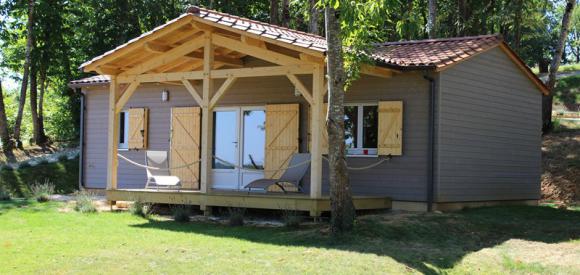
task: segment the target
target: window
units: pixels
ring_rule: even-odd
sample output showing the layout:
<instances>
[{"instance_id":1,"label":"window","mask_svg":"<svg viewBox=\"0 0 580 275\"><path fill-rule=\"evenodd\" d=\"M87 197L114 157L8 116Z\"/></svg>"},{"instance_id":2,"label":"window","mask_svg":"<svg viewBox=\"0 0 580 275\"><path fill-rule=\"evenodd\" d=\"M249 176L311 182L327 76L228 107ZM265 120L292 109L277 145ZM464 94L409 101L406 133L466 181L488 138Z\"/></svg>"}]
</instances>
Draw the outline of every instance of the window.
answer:
<instances>
[{"instance_id":1,"label":"window","mask_svg":"<svg viewBox=\"0 0 580 275\"><path fill-rule=\"evenodd\" d=\"M347 153L347 155L377 155L378 118L378 106L375 104L348 104L345 107L345 142Z\"/></svg>"},{"instance_id":2,"label":"window","mask_svg":"<svg viewBox=\"0 0 580 275\"><path fill-rule=\"evenodd\" d=\"M120 118L119 125L119 143L118 148L121 149L128 149L128 142L129 122L129 112L124 111L120 113L119 120Z\"/></svg>"}]
</instances>

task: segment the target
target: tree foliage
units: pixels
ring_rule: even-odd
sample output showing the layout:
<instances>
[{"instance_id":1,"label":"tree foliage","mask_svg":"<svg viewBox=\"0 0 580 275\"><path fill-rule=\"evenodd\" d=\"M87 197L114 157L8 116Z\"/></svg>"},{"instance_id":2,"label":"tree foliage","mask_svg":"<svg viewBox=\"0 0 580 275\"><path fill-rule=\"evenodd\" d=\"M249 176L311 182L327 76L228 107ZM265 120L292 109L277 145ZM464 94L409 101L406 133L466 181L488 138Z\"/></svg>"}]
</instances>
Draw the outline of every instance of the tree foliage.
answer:
<instances>
[{"instance_id":1,"label":"tree foliage","mask_svg":"<svg viewBox=\"0 0 580 275\"><path fill-rule=\"evenodd\" d=\"M292 28L308 32L313 0L76 0L35 0L34 45L32 52L32 59L38 71L38 87L42 86L41 75L46 75L45 85L46 89L44 108L47 135L54 140L74 139L79 133L79 94L66 86L69 80L86 76L77 69L80 64L93 57L101 54L181 14L188 5L194 4L213 8L219 11L266 22L270 21L270 6L274 3L278 5L276 22L283 22ZM500 33L529 66L537 66L546 71L556 47L564 5L564 0L437 0L436 5L437 37L448 37ZM364 54L372 43L428 38L429 0L325 0L321 2L337 4L341 14L342 43L349 48L345 55L345 67L348 79L355 79L358 75L358 64L368 61ZM27 12L28 0L0 0L0 68L5 77L11 77L19 84L22 80L25 56ZM576 10L573 15L568 43L563 54L563 63L580 61L580 11ZM12 99L19 100L14 90L7 90L5 86L8 121L13 126L14 121ZM23 140L31 137L30 108L26 103L22 130ZM320 12L318 31L323 34Z\"/></svg>"}]
</instances>

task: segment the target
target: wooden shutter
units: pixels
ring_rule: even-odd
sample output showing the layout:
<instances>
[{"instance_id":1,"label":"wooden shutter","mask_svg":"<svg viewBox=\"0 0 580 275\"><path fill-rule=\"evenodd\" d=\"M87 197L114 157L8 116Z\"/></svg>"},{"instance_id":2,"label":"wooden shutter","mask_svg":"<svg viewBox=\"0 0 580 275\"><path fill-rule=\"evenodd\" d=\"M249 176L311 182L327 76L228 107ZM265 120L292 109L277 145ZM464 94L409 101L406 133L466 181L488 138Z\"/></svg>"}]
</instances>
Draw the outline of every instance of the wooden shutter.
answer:
<instances>
[{"instance_id":1,"label":"wooden shutter","mask_svg":"<svg viewBox=\"0 0 580 275\"><path fill-rule=\"evenodd\" d=\"M147 149L148 133L148 108L130 108L129 111L129 118L128 149Z\"/></svg>"},{"instance_id":2,"label":"wooden shutter","mask_svg":"<svg viewBox=\"0 0 580 275\"><path fill-rule=\"evenodd\" d=\"M299 146L299 104L279 104L275 105L266 105L266 127L265 170L269 170L286 168L293 154L298 152ZM265 178L278 178L282 175L284 170L275 172L265 172Z\"/></svg>"},{"instance_id":3,"label":"wooden shutter","mask_svg":"<svg viewBox=\"0 0 580 275\"><path fill-rule=\"evenodd\" d=\"M177 167L190 164L200 159L200 150L201 124L200 120L201 116L201 107L178 107L172 109L171 134L170 167ZM171 174L180 178L182 187L186 189L199 189L199 163L185 167L171 170Z\"/></svg>"},{"instance_id":4,"label":"wooden shutter","mask_svg":"<svg viewBox=\"0 0 580 275\"><path fill-rule=\"evenodd\" d=\"M321 146L321 153L324 154L328 154L328 133L326 128L326 124L323 122L320 127L323 127L322 133ZM324 103L322 112L321 116L326 119L326 114L328 110L328 103ZM310 133L311 129L309 126L308 131L309 132L308 139L308 150L311 151L311 138L312 134L311 131ZM311 120L312 113L310 108L308 113L309 115L308 122L310 126Z\"/></svg>"},{"instance_id":5,"label":"wooden shutter","mask_svg":"<svg viewBox=\"0 0 580 275\"><path fill-rule=\"evenodd\" d=\"M379 101L378 111L379 115L378 120L379 125L378 128L378 155L402 155L403 117L403 101Z\"/></svg>"}]
</instances>

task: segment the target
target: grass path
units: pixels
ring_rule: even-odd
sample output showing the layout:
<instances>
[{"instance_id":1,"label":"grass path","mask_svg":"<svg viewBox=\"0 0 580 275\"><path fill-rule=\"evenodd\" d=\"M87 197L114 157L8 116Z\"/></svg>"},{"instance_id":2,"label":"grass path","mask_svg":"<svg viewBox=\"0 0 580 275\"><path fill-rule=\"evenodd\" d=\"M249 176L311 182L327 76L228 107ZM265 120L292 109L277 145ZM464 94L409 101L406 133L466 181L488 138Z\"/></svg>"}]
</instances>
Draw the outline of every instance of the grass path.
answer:
<instances>
[{"instance_id":1,"label":"grass path","mask_svg":"<svg viewBox=\"0 0 580 275\"><path fill-rule=\"evenodd\" d=\"M359 218L355 232L339 241L332 241L326 234L325 226L315 226L295 231L282 228L229 227L211 223L192 223L182 224L155 218L149 220L122 213L83 214L58 210L64 205L53 202L45 204L18 201L0 204L0 274L29 273L67 274L76 273L98 274L115 272L134 273L162 273L229 274L250 273L309 274L437 273L441 272L458 273L557 273L580 274L580 210L568 211L545 207L525 207L491 208L466 211L455 214L438 214L372 215Z\"/></svg>"}]
</instances>

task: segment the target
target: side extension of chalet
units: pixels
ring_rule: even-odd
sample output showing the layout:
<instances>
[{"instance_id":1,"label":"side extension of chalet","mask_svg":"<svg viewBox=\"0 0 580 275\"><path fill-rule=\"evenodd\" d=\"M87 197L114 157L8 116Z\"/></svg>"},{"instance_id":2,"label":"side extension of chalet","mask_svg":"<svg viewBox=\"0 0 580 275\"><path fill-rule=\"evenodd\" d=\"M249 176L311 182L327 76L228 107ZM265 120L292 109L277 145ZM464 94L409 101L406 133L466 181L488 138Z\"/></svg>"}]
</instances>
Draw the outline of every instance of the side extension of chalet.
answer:
<instances>
[{"instance_id":1,"label":"side extension of chalet","mask_svg":"<svg viewBox=\"0 0 580 275\"><path fill-rule=\"evenodd\" d=\"M98 75L70 82L70 86L81 90L84 96L81 186L90 189L105 189L110 201L139 200L146 202L199 205L203 211L214 206L301 210L316 216L329 209L328 165L325 160L327 137L325 132L326 98L325 59L327 41L322 37L201 8L192 8L185 14L83 64L81 70ZM346 143L352 190L357 209L401 208L418 210L447 209L502 203L536 203L540 198L541 146L541 96L548 90L498 35L386 43L374 46L375 65L363 65L361 78L354 83L346 95ZM248 183L261 178L280 178L296 153L311 153L307 171L300 183L300 188L284 192L276 186L256 190L244 188ZM180 188L145 187L148 178L144 164L147 150L168 152L169 174L180 179Z\"/></svg>"}]
</instances>

